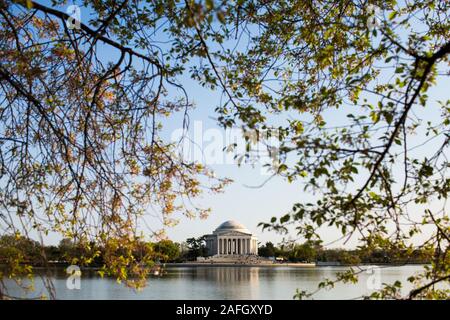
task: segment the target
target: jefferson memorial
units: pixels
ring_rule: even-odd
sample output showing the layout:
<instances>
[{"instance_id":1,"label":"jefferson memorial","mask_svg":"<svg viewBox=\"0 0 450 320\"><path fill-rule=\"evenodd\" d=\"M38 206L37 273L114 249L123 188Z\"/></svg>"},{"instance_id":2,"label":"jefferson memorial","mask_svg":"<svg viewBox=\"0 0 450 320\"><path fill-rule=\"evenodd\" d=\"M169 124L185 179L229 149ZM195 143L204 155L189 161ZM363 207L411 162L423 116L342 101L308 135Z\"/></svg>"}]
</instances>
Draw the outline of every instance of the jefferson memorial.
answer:
<instances>
[{"instance_id":1,"label":"jefferson memorial","mask_svg":"<svg viewBox=\"0 0 450 320\"><path fill-rule=\"evenodd\" d=\"M250 231L241 224L235 221L231 220L223 223L211 234L206 235L206 248L207 246L209 256L219 256L242 255L257 255L258 253L257 237L253 235Z\"/></svg>"}]
</instances>

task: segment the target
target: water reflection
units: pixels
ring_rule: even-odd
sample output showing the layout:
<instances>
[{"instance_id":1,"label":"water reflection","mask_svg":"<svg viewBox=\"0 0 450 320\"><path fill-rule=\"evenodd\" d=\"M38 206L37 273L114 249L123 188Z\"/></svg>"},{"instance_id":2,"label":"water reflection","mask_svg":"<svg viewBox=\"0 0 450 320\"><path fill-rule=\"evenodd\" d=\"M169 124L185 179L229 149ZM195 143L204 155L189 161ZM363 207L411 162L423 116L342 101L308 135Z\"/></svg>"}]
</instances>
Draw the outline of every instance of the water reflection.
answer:
<instances>
[{"instance_id":1,"label":"water reflection","mask_svg":"<svg viewBox=\"0 0 450 320\"><path fill-rule=\"evenodd\" d=\"M338 273L347 269L343 267L295 268L283 267L270 268L264 267L241 267L237 266L223 267L203 266L199 267L168 267L163 276L149 278L148 285L140 293L119 284L114 279L102 278L98 277L95 272L84 271L81 276L81 290L69 290L66 285L67 277L63 269L52 269L52 278L56 291L57 298L62 299L270 299L292 299L296 289L311 291L316 290L318 283L327 278L332 278ZM331 291L321 291L314 297L318 299L350 299L369 294L373 290L367 285L370 274L363 273L356 285L339 284ZM405 266L401 267L380 268L380 283L392 283L397 280L405 281L408 277L421 270L421 266ZM11 294L22 297L37 297L43 294L47 294L40 278L35 277L35 290L32 294L21 291L11 281L7 281ZM409 290L407 284L403 290Z\"/></svg>"},{"instance_id":2,"label":"water reflection","mask_svg":"<svg viewBox=\"0 0 450 320\"><path fill-rule=\"evenodd\" d=\"M191 293L201 291L200 295L218 299L258 299L258 293L260 268L250 267L191 267L177 268L168 268L166 275L162 278L152 278L149 282L149 286L159 287L160 282L169 282L174 285L184 288L184 284L190 288ZM192 294L181 298L192 297Z\"/></svg>"},{"instance_id":3,"label":"water reflection","mask_svg":"<svg viewBox=\"0 0 450 320\"><path fill-rule=\"evenodd\" d=\"M168 269L168 275L171 276L184 277L189 276L193 279L207 279L215 282L219 284L234 282L249 282L254 284L258 281L259 271L260 268L248 267L199 267L195 268L172 268Z\"/></svg>"}]
</instances>

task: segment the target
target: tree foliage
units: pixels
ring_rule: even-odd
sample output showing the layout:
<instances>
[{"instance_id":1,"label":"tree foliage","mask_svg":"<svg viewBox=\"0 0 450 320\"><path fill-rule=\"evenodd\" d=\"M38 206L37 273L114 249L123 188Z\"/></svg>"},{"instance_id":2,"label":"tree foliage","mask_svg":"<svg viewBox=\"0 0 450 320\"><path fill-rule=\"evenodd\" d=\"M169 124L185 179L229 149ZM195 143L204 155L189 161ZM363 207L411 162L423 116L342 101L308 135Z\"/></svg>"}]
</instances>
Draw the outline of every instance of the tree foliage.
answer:
<instances>
[{"instance_id":1,"label":"tree foliage","mask_svg":"<svg viewBox=\"0 0 450 320\"><path fill-rule=\"evenodd\" d=\"M157 254L159 259L165 262L172 261L176 261L179 257L181 252L180 251L180 245L170 240L162 240L154 244L154 250Z\"/></svg>"},{"instance_id":2,"label":"tree foliage","mask_svg":"<svg viewBox=\"0 0 450 320\"><path fill-rule=\"evenodd\" d=\"M225 14L219 23L211 23L206 19L197 19L190 41L203 47L207 65L192 72L205 86L222 88L224 100L217 108L219 122L225 127L240 126L261 136L268 134L278 138L279 144L272 167L275 175L284 177L287 182L299 181L307 191L315 194L317 201L295 203L292 211L283 216L261 224L263 228L284 232L295 229L298 234L309 240L320 240L319 228L328 227L341 231L343 242L352 237L359 238L361 245L368 248L392 247L400 252L421 248L435 251L432 267L424 272L422 283L414 282L418 289L409 297L443 297L436 286L424 283L448 283L450 276L449 252L450 224L445 204L450 186L447 154L449 138L450 100L436 97L435 85L448 84L448 73L450 45L449 21L450 7L448 1L421 1L270 1L238 1L218 6ZM252 141L248 141L247 150L251 150Z\"/></svg>"},{"instance_id":3,"label":"tree foliage","mask_svg":"<svg viewBox=\"0 0 450 320\"><path fill-rule=\"evenodd\" d=\"M28 235L30 229L44 233L55 231L86 245L95 239L114 252L120 247L126 256L111 256L107 263L114 270L136 265L132 253L140 241L136 227L148 204L158 206L167 224L172 224L171 213L182 210L189 216L193 212L182 205L182 199L195 197L202 191L198 175L211 176L208 170L195 163L184 163L161 137L161 119L177 111L187 112L191 105L177 77L187 73L205 87L222 90L223 96L216 109L218 120L225 127L237 126L278 137L280 144L273 165L274 174L285 178L288 182L299 181L318 198L314 203L295 203L290 213L262 224L263 228L285 231L292 227L307 240L320 240L319 228L327 226L339 229L344 240L357 235L363 246L370 248L392 247L403 251L421 247L434 250L434 262L415 283L417 288L409 297L442 297L433 284L450 279L449 237L450 227L444 204L450 187L446 154L449 138L449 100L436 101L432 95L435 84L448 81L448 54L450 50L449 5L447 1L342 0L338 1L257 0L215 1L80 1L89 11L89 20L82 20L79 29L68 29L66 22L69 16L62 11L29 0L0 2L0 88L1 108L0 144L2 226L7 232ZM219 190L224 181L216 181L211 190ZM169 94L170 89L180 91L179 98ZM54 6L62 5L65 1L55 1ZM430 226L433 234L423 233Z\"/></svg>"},{"instance_id":4,"label":"tree foliage","mask_svg":"<svg viewBox=\"0 0 450 320\"><path fill-rule=\"evenodd\" d=\"M186 241L187 247L188 249L186 258L189 260L194 260L198 257L206 257L208 254L206 245L205 236L200 236L202 237L194 238L188 238Z\"/></svg>"},{"instance_id":5,"label":"tree foliage","mask_svg":"<svg viewBox=\"0 0 450 320\"><path fill-rule=\"evenodd\" d=\"M190 217L206 217L209 209L198 207L192 200L204 191L219 192L227 181L214 178L209 170L198 163L188 163L182 160L175 151L175 144L164 140L161 135L162 125L175 112L187 113L180 126L188 126L187 111L193 106L175 77L182 72L177 62L167 63L165 58L171 50L162 47L154 34L167 18L160 9L162 2L148 2L144 4L128 1L79 1L90 12L76 21L64 11L65 1L51 1L52 6L28 1L0 1L0 199L0 226L3 233L19 237L43 237L54 232L86 248L93 240L111 253L105 261L105 268L122 280L141 275L140 264L132 254L143 239L143 220L150 209L160 213L164 226L176 225L178 213Z\"/></svg>"}]
</instances>

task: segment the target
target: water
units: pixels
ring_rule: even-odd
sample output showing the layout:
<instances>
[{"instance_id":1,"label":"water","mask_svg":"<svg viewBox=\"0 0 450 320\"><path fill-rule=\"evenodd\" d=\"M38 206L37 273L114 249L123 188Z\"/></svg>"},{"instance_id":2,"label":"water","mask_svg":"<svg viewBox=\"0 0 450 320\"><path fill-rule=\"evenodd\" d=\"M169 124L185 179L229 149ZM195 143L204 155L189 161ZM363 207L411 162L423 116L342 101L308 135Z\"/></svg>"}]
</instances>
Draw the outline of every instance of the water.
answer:
<instances>
[{"instance_id":1,"label":"water","mask_svg":"<svg viewBox=\"0 0 450 320\"><path fill-rule=\"evenodd\" d=\"M333 278L337 273L349 269L345 267L317 267L309 268L287 267L241 267L237 266L221 267L202 266L198 267L167 267L165 276L150 278L146 287L142 291L137 292L118 283L113 279L101 278L92 272L84 272L81 277L81 288L72 290L67 289L67 277L62 269L54 273L51 278L55 288L57 299L203 299L292 299L297 289L311 291L316 290L318 283L327 278ZM422 270L422 266L409 265L393 267L380 267L371 272L362 272L357 284L337 284L333 290L322 290L314 295L314 299L354 299L372 293L379 283L392 283L398 280L402 281L404 287L402 292L407 293L411 287L406 279L410 276ZM7 285L9 294L26 298L38 297L46 292L40 278L36 277L34 282L35 290L30 293L25 293L8 279Z\"/></svg>"}]
</instances>

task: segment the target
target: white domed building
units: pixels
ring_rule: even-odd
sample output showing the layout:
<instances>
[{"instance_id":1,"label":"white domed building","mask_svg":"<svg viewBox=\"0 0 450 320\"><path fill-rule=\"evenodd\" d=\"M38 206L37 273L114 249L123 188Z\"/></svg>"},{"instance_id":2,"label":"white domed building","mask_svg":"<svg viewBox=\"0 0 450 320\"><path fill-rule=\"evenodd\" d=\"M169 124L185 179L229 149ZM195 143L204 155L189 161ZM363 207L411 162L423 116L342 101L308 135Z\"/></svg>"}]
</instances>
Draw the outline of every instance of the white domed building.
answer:
<instances>
[{"instance_id":1,"label":"white domed building","mask_svg":"<svg viewBox=\"0 0 450 320\"><path fill-rule=\"evenodd\" d=\"M257 237L252 234L248 229L238 222L230 220L221 224L212 234L206 235L206 244L209 256L257 255L258 253Z\"/></svg>"}]
</instances>

